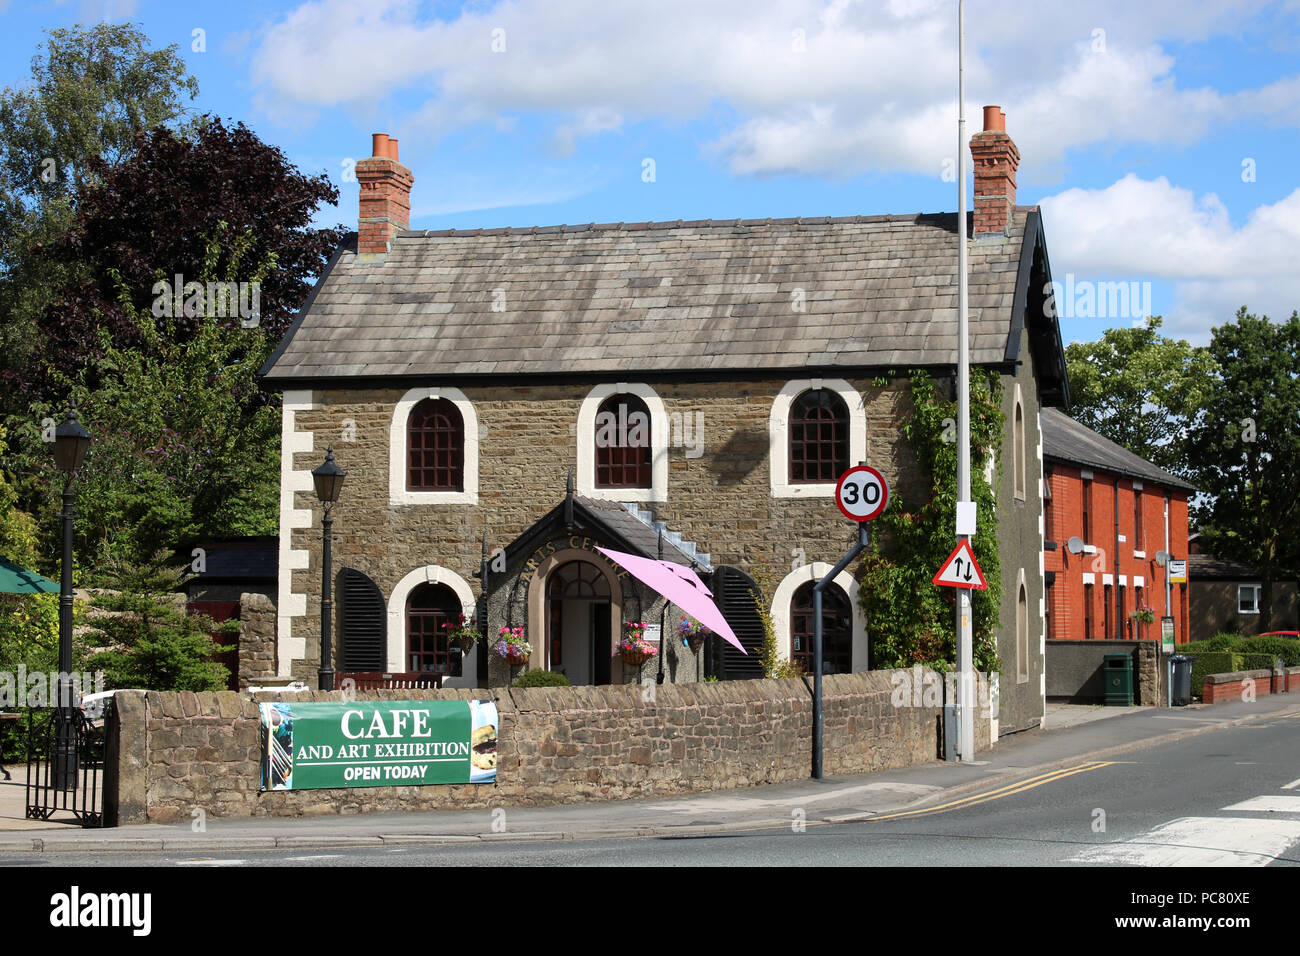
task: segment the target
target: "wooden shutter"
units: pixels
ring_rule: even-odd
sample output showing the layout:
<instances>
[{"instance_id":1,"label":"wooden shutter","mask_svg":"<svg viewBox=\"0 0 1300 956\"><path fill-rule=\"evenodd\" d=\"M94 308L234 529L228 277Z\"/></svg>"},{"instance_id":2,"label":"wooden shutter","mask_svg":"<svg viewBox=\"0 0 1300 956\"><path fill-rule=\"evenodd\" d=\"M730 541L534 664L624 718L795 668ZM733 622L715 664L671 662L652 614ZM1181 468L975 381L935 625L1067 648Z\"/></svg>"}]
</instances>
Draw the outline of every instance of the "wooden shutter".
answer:
<instances>
[{"instance_id":1,"label":"wooden shutter","mask_svg":"<svg viewBox=\"0 0 1300 956\"><path fill-rule=\"evenodd\" d=\"M345 567L340 574L342 670L356 672L381 672L387 669L386 651L387 639L386 618L387 614L386 603L377 585L362 572Z\"/></svg>"},{"instance_id":2,"label":"wooden shutter","mask_svg":"<svg viewBox=\"0 0 1300 956\"><path fill-rule=\"evenodd\" d=\"M717 676L722 680L760 679L766 676L759 658L764 636L763 625L749 589L756 587L750 577L736 568L719 567L714 574L713 590L723 615L748 654L742 654L729 643L719 637L718 642L722 650L717 666Z\"/></svg>"}]
</instances>

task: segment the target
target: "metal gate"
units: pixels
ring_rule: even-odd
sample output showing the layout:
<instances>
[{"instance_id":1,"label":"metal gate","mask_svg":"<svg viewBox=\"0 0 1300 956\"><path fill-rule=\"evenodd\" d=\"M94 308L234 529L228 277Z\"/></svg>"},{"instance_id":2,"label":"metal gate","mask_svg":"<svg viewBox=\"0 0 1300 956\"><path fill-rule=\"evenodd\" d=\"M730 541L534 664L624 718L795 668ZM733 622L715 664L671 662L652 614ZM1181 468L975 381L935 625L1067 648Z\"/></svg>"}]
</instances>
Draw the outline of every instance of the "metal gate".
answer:
<instances>
[{"instance_id":1,"label":"metal gate","mask_svg":"<svg viewBox=\"0 0 1300 956\"><path fill-rule=\"evenodd\" d=\"M102 827L104 823L101 802L100 779L104 764L104 734L102 726L95 726L80 710L64 708L28 709L28 754L25 796L25 816L29 819L49 820L57 813L68 812L85 827Z\"/></svg>"}]
</instances>

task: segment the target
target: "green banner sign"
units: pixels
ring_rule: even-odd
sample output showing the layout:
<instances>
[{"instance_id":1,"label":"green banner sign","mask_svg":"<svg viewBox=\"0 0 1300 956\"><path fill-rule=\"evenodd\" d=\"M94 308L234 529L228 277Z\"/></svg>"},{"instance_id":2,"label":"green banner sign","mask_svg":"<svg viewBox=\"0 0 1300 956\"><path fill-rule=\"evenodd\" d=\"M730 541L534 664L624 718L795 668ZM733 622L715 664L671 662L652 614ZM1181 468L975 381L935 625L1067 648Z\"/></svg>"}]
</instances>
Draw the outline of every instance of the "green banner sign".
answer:
<instances>
[{"instance_id":1,"label":"green banner sign","mask_svg":"<svg viewBox=\"0 0 1300 956\"><path fill-rule=\"evenodd\" d=\"M327 703L287 702L261 704L261 791L470 783L490 783L495 780L498 714L492 701L428 700Z\"/></svg>"}]
</instances>

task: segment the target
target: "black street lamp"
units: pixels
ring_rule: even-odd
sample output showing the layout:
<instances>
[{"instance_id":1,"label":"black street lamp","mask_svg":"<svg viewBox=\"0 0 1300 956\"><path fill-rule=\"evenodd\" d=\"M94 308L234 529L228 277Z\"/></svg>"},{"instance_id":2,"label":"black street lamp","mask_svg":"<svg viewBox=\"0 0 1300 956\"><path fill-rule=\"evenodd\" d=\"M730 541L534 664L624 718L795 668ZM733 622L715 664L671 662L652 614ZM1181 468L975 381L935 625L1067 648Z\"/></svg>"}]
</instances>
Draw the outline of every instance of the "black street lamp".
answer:
<instances>
[{"instance_id":1,"label":"black street lamp","mask_svg":"<svg viewBox=\"0 0 1300 956\"><path fill-rule=\"evenodd\" d=\"M332 617L331 560L331 506L338 501L346 474L335 462L331 445L327 450L326 458L322 465L312 471L315 492L324 509L323 522L323 538L321 622L321 665L318 672L318 689L332 691L334 687L335 672L332 664L331 643Z\"/></svg>"},{"instance_id":2,"label":"black street lamp","mask_svg":"<svg viewBox=\"0 0 1300 956\"><path fill-rule=\"evenodd\" d=\"M64 474L62 525L62 559L59 617L59 683L56 716L56 737L54 781L55 788L64 791L75 790L77 785L78 759L76 744L76 714L72 683L73 558L73 534L74 520L72 483L83 462L91 440L90 433L79 424L76 406L73 401L66 420L55 430L54 455L57 466Z\"/></svg>"}]
</instances>

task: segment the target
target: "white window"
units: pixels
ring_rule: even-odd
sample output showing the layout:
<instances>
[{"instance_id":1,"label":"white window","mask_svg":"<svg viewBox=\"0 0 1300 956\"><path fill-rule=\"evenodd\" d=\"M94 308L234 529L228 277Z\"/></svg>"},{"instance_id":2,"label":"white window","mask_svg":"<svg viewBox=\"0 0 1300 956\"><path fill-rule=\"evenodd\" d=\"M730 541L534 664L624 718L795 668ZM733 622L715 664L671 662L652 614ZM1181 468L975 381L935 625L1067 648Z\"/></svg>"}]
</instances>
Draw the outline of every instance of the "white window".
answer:
<instances>
[{"instance_id":1,"label":"white window","mask_svg":"<svg viewBox=\"0 0 1300 956\"><path fill-rule=\"evenodd\" d=\"M866 420L863 399L847 381L840 379L791 380L774 398L769 421L769 448L771 497L833 497L838 474L829 480L824 479L825 474L842 463L850 467L866 459ZM847 448L842 450L837 417L841 411L847 412ZM793 466L808 471L816 465L819 480L807 481L790 472ZM812 436L814 414L826 418L826 424L817 428L818 434Z\"/></svg>"},{"instance_id":2,"label":"white window","mask_svg":"<svg viewBox=\"0 0 1300 956\"><path fill-rule=\"evenodd\" d=\"M580 405L576 428L577 492L587 497L624 502L664 502L668 495L668 457L669 423L663 402L650 386L639 383L609 383L595 386ZM649 469L639 469L632 458L648 437ZM629 481L627 477L647 471L649 480ZM620 395L630 396L634 401L606 403ZM606 462L597 446L599 440L604 449ZM647 437L644 417L646 412L649 418Z\"/></svg>"},{"instance_id":3,"label":"white window","mask_svg":"<svg viewBox=\"0 0 1300 956\"><path fill-rule=\"evenodd\" d=\"M390 462L389 489L390 505L417 504L478 504L478 465L479 427L474 406L459 389L447 387L435 388L425 387L409 390L396 405L390 427ZM411 455L410 440L412 415L426 399L436 403L442 401L448 402L460 413L463 442L463 457L458 475L460 490L411 490Z\"/></svg>"},{"instance_id":4,"label":"white window","mask_svg":"<svg viewBox=\"0 0 1300 956\"><path fill-rule=\"evenodd\" d=\"M1243 614L1260 614L1259 605L1260 601L1261 585L1256 584L1238 585L1238 613Z\"/></svg>"}]
</instances>

